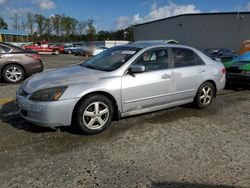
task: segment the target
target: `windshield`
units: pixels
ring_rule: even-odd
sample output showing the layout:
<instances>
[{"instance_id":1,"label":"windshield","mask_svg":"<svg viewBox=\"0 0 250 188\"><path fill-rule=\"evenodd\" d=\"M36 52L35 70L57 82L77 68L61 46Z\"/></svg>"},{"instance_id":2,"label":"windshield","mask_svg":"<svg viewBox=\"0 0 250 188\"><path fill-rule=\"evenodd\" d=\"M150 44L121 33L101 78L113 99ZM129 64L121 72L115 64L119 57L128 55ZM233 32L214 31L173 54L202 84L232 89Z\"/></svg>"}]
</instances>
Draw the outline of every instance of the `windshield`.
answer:
<instances>
[{"instance_id":1,"label":"windshield","mask_svg":"<svg viewBox=\"0 0 250 188\"><path fill-rule=\"evenodd\" d=\"M103 71L113 71L119 68L126 62L134 55L140 50L140 48L128 47L112 47L114 48L110 48L104 51L92 58L82 64L81 65L88 68Z\"/></svg>"}]
</instances>

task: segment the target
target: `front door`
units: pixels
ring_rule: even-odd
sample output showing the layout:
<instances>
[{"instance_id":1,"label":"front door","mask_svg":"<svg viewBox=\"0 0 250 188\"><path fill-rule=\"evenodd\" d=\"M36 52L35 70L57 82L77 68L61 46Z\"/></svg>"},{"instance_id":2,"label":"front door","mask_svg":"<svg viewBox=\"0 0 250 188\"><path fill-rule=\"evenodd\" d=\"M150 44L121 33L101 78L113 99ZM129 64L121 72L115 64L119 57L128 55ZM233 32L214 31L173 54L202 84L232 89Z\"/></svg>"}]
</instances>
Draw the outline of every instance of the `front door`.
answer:
<instances>
[{"instance_id":1,"label":"front door","mask_svg":"<svg viewBox=\"0 0 250 188\"><path fill-rule=\"evenodd\" d=\"M145 72L141 73L132 74L128 73L123 76L122 81L122 100L123 112L127 112L151 107L168 103L171 99L171 96L173 88L173 76L172 69L170 69L170 62L169 53L168 49L162 48L151 50L145 52L136 60L134 64L144 65L146 69Z\"/></svg>"}]
</instances>

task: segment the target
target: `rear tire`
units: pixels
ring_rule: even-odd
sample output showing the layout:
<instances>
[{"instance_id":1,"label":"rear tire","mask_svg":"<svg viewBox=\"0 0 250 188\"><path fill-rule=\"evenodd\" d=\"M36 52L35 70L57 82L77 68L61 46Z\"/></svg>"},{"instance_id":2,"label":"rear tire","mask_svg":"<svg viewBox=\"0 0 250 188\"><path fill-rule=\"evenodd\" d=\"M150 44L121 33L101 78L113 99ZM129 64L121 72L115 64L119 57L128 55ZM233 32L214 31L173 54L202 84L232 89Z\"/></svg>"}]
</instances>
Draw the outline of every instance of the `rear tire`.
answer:
<instances>
[{"instance_id":1,"label":"rear tire","mask_svg":"<svg viewBox=\"0 0 250 188\"><path fill-rule=\"evenodd\" d=\"M208 107L212 102L215 95L215 88L213 84L209 82L206 82L202 84L199 89L194 100L194 103L198 108L203 109Z\"/></svg>"},{"instance_id":2,"label":"rear tire","mask_svg":"<svg viewBox=\"0 0 250 188\"><path fill-rule=\"evenodd\" d=\"M9 83L17 83L23 80L24 78L25 73L24 72L23 68L21 66L14 64L12 64L7 66L3 69L2 74L2 76L5 81Z\"/></svg>"},{"instance_id":3,"label":"rear tire","mask_svg":"<svg viewBox=\"0 0 250 188\"><path fill-rule=\"evenodd\" d=\"M114 110L113 105L110 99L105 96L101 95L91 95L84 100L79 103L81 104L78 105L73 118L73 122L74 124L82 133L87 134L95 134L99 133L103 131L110 126L111 123L113 119Z\"/></svg>"}]
</instances>

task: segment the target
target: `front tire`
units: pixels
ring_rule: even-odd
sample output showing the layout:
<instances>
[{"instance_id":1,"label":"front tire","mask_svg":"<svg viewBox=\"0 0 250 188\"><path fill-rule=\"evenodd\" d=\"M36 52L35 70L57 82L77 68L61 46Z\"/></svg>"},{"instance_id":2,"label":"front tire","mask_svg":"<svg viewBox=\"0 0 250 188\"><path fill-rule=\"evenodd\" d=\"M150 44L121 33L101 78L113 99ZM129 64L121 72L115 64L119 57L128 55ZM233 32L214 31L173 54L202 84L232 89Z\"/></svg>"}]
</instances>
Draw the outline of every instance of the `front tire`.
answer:
<instances>
[{"instance_id":1,"label":"front tire","mask_svg":"<svg viewBox=\"0 0 250 188\"><path fill-rule=\"evenodd\" d=\"M2 74L3 79L7 82L12 83L17 83L23 80L24 78L24 71L22 67L18 65L14 64L10 65L9 65L4 68Z\"/></svg>"},{"instance_id":2,"label":"front tire","mask_svg":"<svg viewBox=\"0 0 250 188\"><path fill-rule=\"evenodd\" d=\"M195 105L199 108L203 109L208 107L212 102L215 95L215 88L213 84L209 82L206 82L202 84L199 89L194 100Z\"/></svg>"},{"instance_id":3,"label":"front tire","mask_svg":"<svg viewBox=\"0 0 250 188\"><path fill-rule=\"evenodd\" d=\"M111 123L113 119L114 110L113 109L113 105L110 99L105 96L101 95L93 95L88 97L84 100L80 102L80 103L77 107L75 115L74 123L81 132L87 134L95 134L99 133L103 131L110 126Z\"/></svg>"}]
</instances>

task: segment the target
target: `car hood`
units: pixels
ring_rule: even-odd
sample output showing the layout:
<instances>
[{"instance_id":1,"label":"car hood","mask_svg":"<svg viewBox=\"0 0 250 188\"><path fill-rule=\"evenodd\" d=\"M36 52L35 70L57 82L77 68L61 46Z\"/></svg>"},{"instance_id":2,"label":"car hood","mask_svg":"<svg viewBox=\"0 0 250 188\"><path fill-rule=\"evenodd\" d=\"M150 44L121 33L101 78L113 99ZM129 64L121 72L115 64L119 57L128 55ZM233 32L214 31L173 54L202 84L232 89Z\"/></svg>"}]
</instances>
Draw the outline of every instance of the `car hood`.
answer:
<instances>
[{"instance_id":1,"label":"car hood","mask_svg":"<svg viewBox=\"0 0 250 188\"><path fill-rule=\"evenodd\" d=\"M57 69L52 70L43 72L35 75L26 80L22 87L27 93L32 93L39 90L43 89L56 87L61 86L66 86L75 84L84 83L96 82L100 79L105 77L108 73L107 72L99 71L83 67L83 66L79 65L75 65L69 67Z\"/></svg>"}]
</instances>

